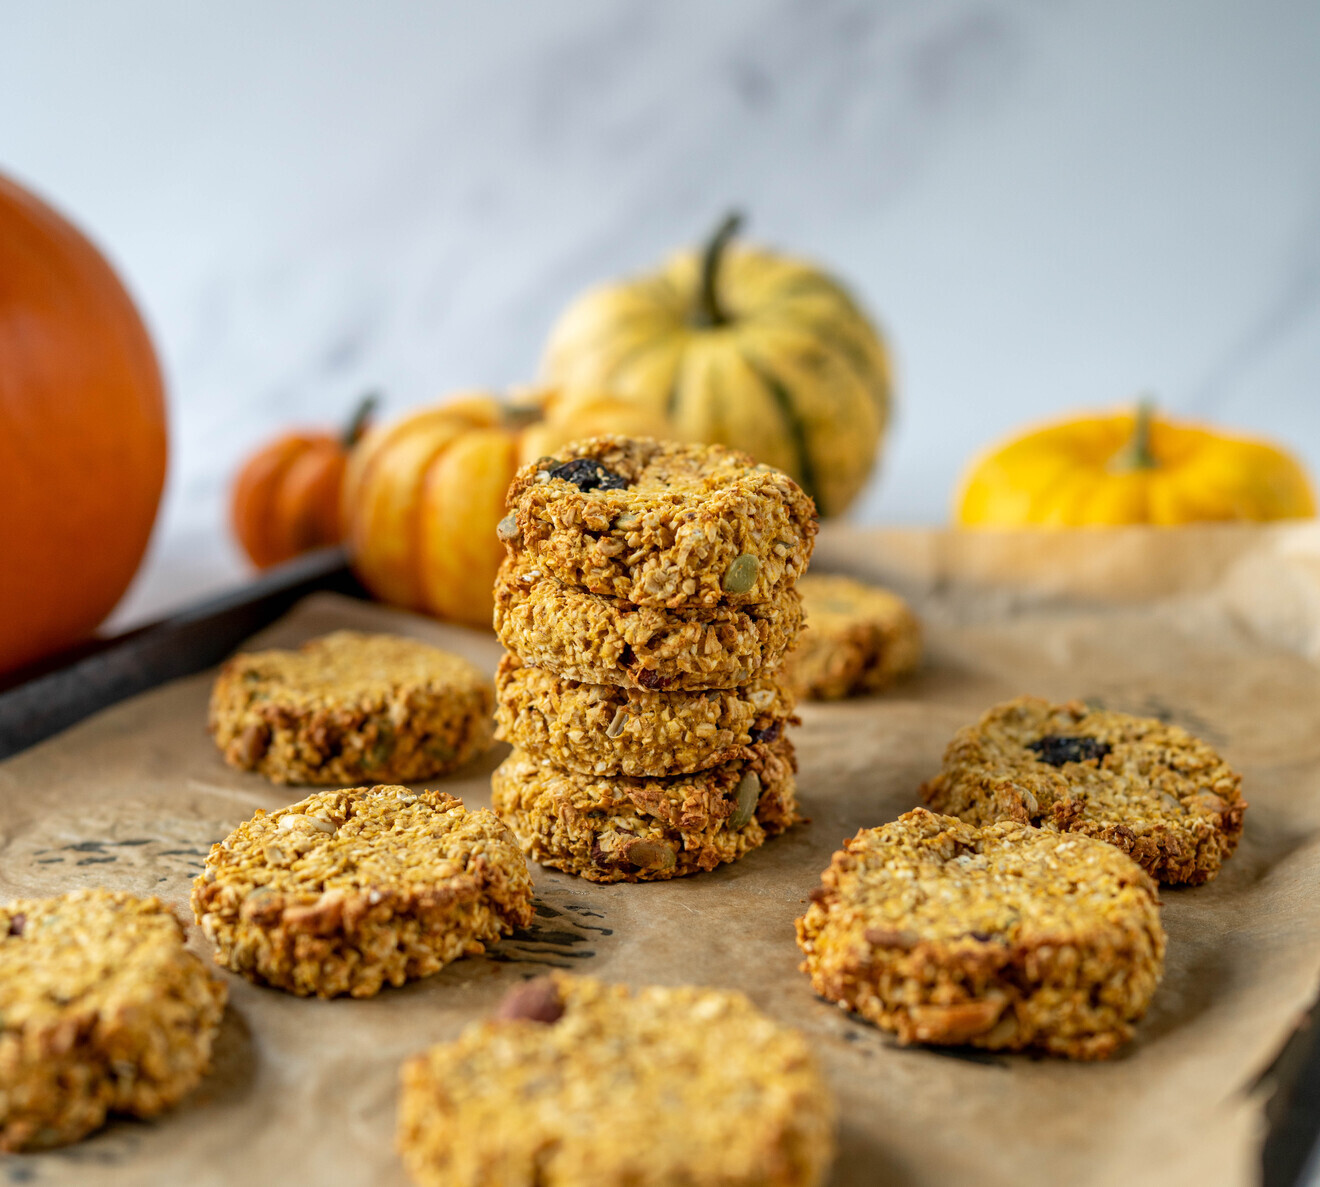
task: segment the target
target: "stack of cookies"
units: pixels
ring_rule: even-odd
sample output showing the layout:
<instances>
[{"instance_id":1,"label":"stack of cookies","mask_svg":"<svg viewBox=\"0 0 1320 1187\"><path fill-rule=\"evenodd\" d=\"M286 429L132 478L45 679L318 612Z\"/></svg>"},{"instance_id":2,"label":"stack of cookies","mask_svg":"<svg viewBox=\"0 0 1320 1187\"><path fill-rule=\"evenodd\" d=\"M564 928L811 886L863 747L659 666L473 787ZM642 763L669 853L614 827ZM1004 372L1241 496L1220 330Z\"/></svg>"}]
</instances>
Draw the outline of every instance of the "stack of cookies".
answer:
<instances>
[{"instance_id":1,"label":"stack of cookies","mask_svg":"<svg viewBox=\"0 0 1320 1187\"><path fill-rule=\"evenodd\" d=\"M497 674L498 735L516 748L493 778L494 804L528 855L541 862L601 882L667 879L735 860L796 821L794 753L783 731L794 707L779 663L795 641L803 618L795 583L809 562L816 530L814 504L788 475L724 448L602 436L521 469L512 484L500 533L508 549L496 586L495 628L508 651Z\"/></svg>"}]
</instances>

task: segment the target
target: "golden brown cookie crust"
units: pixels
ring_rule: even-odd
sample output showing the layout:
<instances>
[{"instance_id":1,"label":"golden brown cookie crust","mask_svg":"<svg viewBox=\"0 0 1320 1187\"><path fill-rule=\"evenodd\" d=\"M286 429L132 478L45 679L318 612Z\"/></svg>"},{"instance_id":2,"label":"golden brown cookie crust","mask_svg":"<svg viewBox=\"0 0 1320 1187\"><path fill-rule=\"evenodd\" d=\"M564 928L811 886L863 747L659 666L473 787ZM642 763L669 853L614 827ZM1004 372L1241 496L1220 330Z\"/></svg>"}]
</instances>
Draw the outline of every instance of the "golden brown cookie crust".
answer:
<instances>
[{"instance_id":1,"label":"golden brown cookie crust","mask_svg":"<svg viewBox=\"0 0 1320 1187\"><path fill-rule=\"evenodd\" d=\"M914 671L920 663L922 647L920 624L904 600L890 591L846 577L808 574L797 583L804 612L804 628L796 647L786 656L785 668L799 696L814 700L834 700L873 694L891 686L897 679Z\"/></svg>"},{"instance_id":2,"label":"golden brown cookie crust","mask_svg":"<svg viewBox=\"0 0 1320 1187\"><path fill-rule=\"evenodd\" d=\"M1240 778L1211 748L1181 728L1154 719L1095 709L1075 700L1058 706L1038 698L1023 697L992 708L976 724L960 730L947 748L941 772L922 787L922 798L935 809L977 824L1010 819L1044 828L1091 835L1120 848L1162 883L1201 884L1213 878L1238 845L1246 806L1240 795ZM1054 759L1067 759L1069 742L1106 751L1053 765L1036 746L1052 745Z\"/></svg>"},{"instance_id":3,"label":"golden brown cookie crust","mask_svg":"<svg viewBox=\"0 0 1320 1187\"><path fill-rule=\"evenodd\" d=\"M820 995L896 1034L903 1043L966 1044L993 1050L1039 1049L1074 1059L1106 1059L1131 1037L1161 978L1165 945L1154 881L1122 852L1088 836L1044 831L1007 821L981 828L917 808L888 825L859 832L832 860L805 916L797 921L798 944L807 956L802 966Z\"/></svg>"},{"instance_id":4,"label":"golden brown cookie crust","mask_svg":"<svg viewBox=\"0 0 1320 1187\"><path fill-rule=\"evenodd\" d=\"M814 503L789 476L726 447L602 436L565 447L556 456L525 467L516 474L507 497L510 516L500 530L505 541L526 555L529 564L569 585L643 606L670 608L768 602L807 569L817 527ZM593 463L604 469L575 483L562 476L579 460L578 470L591 470ZM605 485L592 487L604 474ZM617 481L622 489L605 489Z\"/></svg>"},{"instance_id":5,"label":"golden brown cookie crust","mask_svg":"<svg viewBox=\"0 0 1320 1187\"><path fill-rule=\"evenodd\" d=\"M798 821L794 777L796 761L791 743L782 736L774 742L748 747L742 758L698 773L664 778L599 777L564 771L538 762L522 751L515 751L492 776L493 805L531 859L596 882L665 880L707 870L737 859Z\"/></svg>"},{"instance_id":6,"label":"golden brown cookie crust","mask_svg":"<svg viewBox=\"0 0 1320 1187\"><path fill-rule=\"evenodd\" d=\"M503 645L526 663L577 681L656 691L696 691L738 687L765 669L776 666L797 635L801 617L800 598L793 588L780 592L771 603L674 610L643 607L569 587L511 556L503 562L495 590L494 627Z\"/></svg>"},{"instance_id":7,"label":"golden brown cookie crust","mask_svg":"<svg viewBox=\"0 0 1320 1187\"><path fill-rule=\"evenodd\" d=\"M739 688L698 692L656 692L574 681L522 663L516 656L505 654L496 673L498 737L558 768L593 775L666 776L703 770L739 757L746 746L778 737L793 713L793 696L776 671L763 672Z\"/></svg>"},{"instance_id":8,"label":"golden brown cookie crust","mask_svg":"<svg viewBox=\"0 0 1320 1187\"><path fill-rule=\"evenodd\" d=\"M55 898L16 901L0 909L0 1149L9 1152L45 1148L75 1141L103 1125L109 1112L146 1118L157 1115L187 1094L205 1074L227 996L226 985L184 946L183 926L159 899L86 888Z\"/></svg>"},{"instance_id":9,"label":"golden brown cookie crust","mask_svg":"<svg viewBox=\"0 0 1320 1187\"><path fill-rule=\"evenodd\" d=\"M252 980L300 995L367 997L383 987L430 975L460 956L480 953L489 944L532 921L532 890L527 864L506 827L488 809L469 813L460 801L440 791L415 792L399 785L323 792L268 814L260 810L212 848L203 873L194 883L191 901L197 920L216 947L216 962Z\"/></svg>"},{"instance_id":10,"label":"golden brown cookie crust","mask_svg":"<svg viewBox=\"0 0 1320 1187\"><path fill-rule=\"evenodd\" d=\"M767 1019L741 994L692 986L629 988L556 975L547 988L551 1009L533 1017L498 1018L471 1026L458 1038L411 1060L403 1066L397 1142L412 1180L424 1187L529 1187L576 1184L610 1187L679 1183L694 1187L814 1187L823 1182L833 1158L836 1107L804 1037Z\"/></svg>"},{"instance_id":11,"label":"golden brown cookie crust","mask_svg":"<svg viewBox=\"0 0 1320 1187\"><path fill-rule=\"evenodd\" d=\"M255 770L278 784L335 784L415 782L440 777L458 768L490 746L493 697L488 680L468 661L410 638L341 630L309 642L296 651L275 650L234 656L222 667L211 696L209 727L228 764L243 770Z\"/></svg>"}]
</instances>

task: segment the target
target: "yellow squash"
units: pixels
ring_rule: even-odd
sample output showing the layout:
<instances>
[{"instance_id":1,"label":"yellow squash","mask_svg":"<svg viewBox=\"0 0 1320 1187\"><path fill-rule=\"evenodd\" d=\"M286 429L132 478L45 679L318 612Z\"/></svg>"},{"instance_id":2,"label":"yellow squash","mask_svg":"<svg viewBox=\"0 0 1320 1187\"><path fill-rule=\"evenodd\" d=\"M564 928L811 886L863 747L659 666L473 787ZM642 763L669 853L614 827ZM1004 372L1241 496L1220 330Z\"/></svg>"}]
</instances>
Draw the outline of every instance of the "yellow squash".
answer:
<instances>
[{"instance_id":1,"label":"yellow squash","mask_svg":"<svg viewBox=\"0 0 1320 1187\"><path fill-rule=\"evenodd\" d=\"M665 436L665 425L637 407L597 393L548 390L530 394L512 404L487 393L466 393L438 406L420 409L389 425L369 431L352 452L345 473L342 505L346 544L355 573L374 596L391 603L471 625L490 627L493 609L493 582L505 548L495 535L515 468L553 452L570 440L608 433Z\"/></svg>"},{"instance_id":2,"label":"yellow squash","mask_svg":"<svg viewBox=\"0 0 1320 1187\"><path fill-rule=\"evenodd\" d=\"M872 470L889 414L891 393L890 366L879 334L848 293L836 282L812 265L757 249L728 246L741 220L732 215L720 228L703 253L681 252L659 273L590 290L567 309L551 332L543 367L551 382L607 390L668 419L679 439L731 445L791 474L813 496L822 515L840 514L858 493Z\"/></svg>"},{"instance_id":3,"label":"yellow squash","mask_svg":"<svg viewBox=\"0 0 1320 1187\"><path fill-rule=\"evenodd\" d=\"M964 526L1016 527L1037 526L1064 527L1133 524L1173 525L1201 521L1264 520L1315 515L1316 506L1312 486L1298 460L1265 441L1156 416L1147 403L1130 412L1079 417L1033 429L996 447L974 462L965 476L955 503L955 521Z\"/></svg>"}]
</instances>

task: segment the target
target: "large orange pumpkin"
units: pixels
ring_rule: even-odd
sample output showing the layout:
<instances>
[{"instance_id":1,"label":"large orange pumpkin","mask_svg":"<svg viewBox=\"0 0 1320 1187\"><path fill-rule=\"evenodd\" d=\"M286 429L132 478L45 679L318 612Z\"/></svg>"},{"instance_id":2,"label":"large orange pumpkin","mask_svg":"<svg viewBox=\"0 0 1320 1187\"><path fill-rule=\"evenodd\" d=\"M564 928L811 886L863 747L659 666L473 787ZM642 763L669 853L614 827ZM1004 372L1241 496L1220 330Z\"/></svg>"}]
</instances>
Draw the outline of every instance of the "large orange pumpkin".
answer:
<instances>
[{"instance_id":1,"label":"large orange pumpkin","mask_svg":"<svg viewBox=\"0 0 1320 1187\"><path fill-rule=\"evenodd\" d=\"M11 668L74 643L91 632L119 600L141 561L156 514L164 480L167 444L163 384L148 334L130 298L108 263L82 234L47 205L11 181L0 176L0 509L0 670Z\"/></svg>"},{"instance_id":2,"label":"large orange pumpkin","mask_svg":"<svg viewBox=\"0 0 1320 1187\"><path fill-rule=\"evenodd\" d=\"M347 546L355 573L369 590L382 600L467 624L490 628L493 609L493 583L505 550L495 531L505 512L505 497L515 470L577 438L609 433L663 436L668 425L652 412L599 393L549 390L530 394L517 403L506 403L487 393L467 393L439 406L421 409L394 423L368 433L350 457L344 481L343 509Z\"/></svg>"}]
</instances>

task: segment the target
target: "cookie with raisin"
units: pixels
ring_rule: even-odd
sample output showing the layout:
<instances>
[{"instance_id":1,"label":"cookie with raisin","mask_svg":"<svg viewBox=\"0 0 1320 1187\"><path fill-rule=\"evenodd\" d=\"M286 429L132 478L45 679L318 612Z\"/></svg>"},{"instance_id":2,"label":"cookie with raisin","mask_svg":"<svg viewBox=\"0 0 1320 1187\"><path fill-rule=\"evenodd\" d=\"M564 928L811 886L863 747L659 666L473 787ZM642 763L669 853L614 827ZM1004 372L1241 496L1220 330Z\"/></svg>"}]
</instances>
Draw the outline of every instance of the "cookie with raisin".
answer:
<instances>
[{"instance_id":1,"label":"cookie with raisin","mask_svg":"<svg viewBox=\"0 0 1320 1187\"><path fill-rule=\"evenodd\" d=\"M1177 726L1156 719L1091 708L1079 701L1056 705L1038 698L1022 697L990 709L976 724L961 729L947 747L941 772L923 786L921 796L934 809L979 825L1007 819L1049 830L1093 836L1122 849L1161 883L1201 884L1214 878L1238 845L1247 806L1240 793L1241 778L1209 745Z\"/></svg>"}]
</instances>

